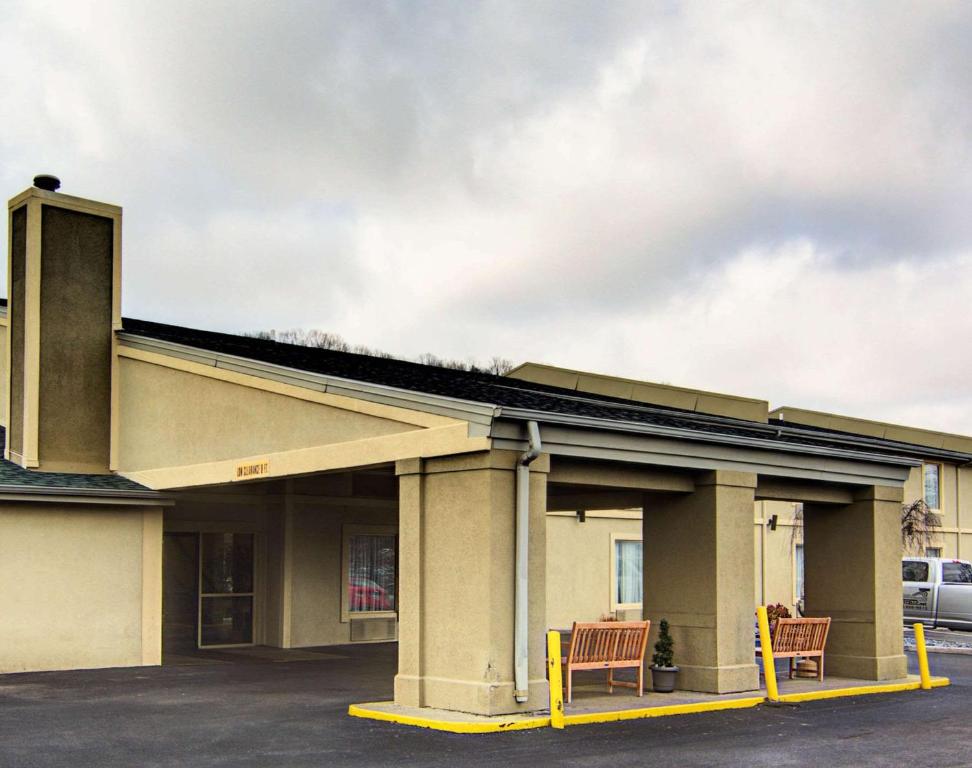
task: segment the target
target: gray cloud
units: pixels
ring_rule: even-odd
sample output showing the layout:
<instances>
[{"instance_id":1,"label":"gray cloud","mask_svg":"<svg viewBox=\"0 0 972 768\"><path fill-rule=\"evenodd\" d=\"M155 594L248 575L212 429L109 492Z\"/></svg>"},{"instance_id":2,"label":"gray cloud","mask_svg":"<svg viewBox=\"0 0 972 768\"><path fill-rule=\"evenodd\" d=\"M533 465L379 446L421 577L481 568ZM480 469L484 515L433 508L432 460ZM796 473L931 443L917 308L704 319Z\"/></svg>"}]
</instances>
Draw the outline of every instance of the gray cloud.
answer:
<instances>
[{"instance_id":1,"label":"gray cloud","mask_svg":"<svg viewBox=\"0 0 972 768\"><path fill-rule=\"evenodd\" d=\"M0 183L13 195L39 170L60 173L67 191L122 203L126 208L125 312L137 316L231 330L312 325L401 354L529 357L832 408L890 415L972 432L972 405L952 343L962 320L972 244L972 55L972 6L966 3L420 3L49 3L9 3L1 30ZM949 361L899 375L913 355ZM868 333L846 333L819 318L846 317ZM832 363L873 357L891 363L856 367ZM873 288L879 285L910 305L906 312ZM921 289L933 282L935 303L923 306ZM895 279L909 269L915 275L908 292Z\"/></svg>"}]
</instances>

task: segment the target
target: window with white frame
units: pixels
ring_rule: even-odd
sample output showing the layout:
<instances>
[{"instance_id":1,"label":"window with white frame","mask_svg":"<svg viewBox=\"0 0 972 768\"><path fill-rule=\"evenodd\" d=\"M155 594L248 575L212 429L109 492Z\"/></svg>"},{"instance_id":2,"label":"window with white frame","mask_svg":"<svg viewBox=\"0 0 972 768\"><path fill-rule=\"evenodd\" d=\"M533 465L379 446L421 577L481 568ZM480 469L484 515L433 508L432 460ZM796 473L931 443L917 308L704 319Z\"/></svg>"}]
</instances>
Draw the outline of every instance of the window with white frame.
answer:
<instances>
[{"instance_id":1,"label":"window with white frame","mask_svg":"<svg viewBox=\"0 0 972 768\"><path fill-rule=\"evenodd\" d=\"M342 598L342 619L346 621L353 616L370 616L394 614L397 610L397 531L394 527L372 526L345 526L343 533L343 566L344 584Z\"/></svg>"},{"instance_id":2,"label":"window with white frame","mask_svg":"<svg viewBox=\"0 0 972 768\"><path fill-rule=\"evenodd\" d=\"M799 602L804 599L805 579L804 544L796 544L794 554L794 568L795 602Z\"/></svg>"},{"instance_id":3,"label":"window with white frame","mask_svg":"<svg viewBox=\"0 0 972 768\"><path fill-rule=\"evenodd\" d=\"M642 602L643 578L642 574L643 562L643 548L641 539L612 536L612 595L611 606L612 610L641 608Z\"/></svg>"},{"instance_id":4,"label":"window with white frame","mask_svg":"<svg viewBox=\"0 0 972 768\"><path fill-rule=\"evenodd\" d=\"M925 557L931 557L938 558L942 557L942 547L926 547L925 552Z\"/></svg>"},{"instance_id":5,"label":"window with white frame","mask_svg":"<svg viewBox=\"0 0 972 768\"><path fill-rule=\"evenodd\" d=\"M930 509L940 509L941 503L940 497L941 479L941 465L937 464L923 464L923 497L925 502Z\"/></svg>"}]
</instances>

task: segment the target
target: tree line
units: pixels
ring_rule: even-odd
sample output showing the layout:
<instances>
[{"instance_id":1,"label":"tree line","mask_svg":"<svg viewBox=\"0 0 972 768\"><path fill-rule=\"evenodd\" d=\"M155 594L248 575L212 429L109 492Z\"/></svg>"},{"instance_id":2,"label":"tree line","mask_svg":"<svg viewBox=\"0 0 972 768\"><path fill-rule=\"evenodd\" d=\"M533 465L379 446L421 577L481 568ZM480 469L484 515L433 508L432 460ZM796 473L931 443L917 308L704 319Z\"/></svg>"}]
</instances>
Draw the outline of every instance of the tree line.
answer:
<instances>
[{"instance_id":1,"label":"tree line","mask_svg":"<svg viewBox=\"0 0 972 768\"><path fill-rule=\"evenodd\" d=\"M244 334L250 337L315 348L365 355L378 358L403 360L447 369L499 375L504 375L514 368L513 362L505 358L493 356L485 365L471 359L463 360L440 357L432 353L426 352L415 358L397 357L382 350L359 344L351 344L338 334L317 329L294 328L285 330L265 330Z\"/></svg>"}]
</instances>

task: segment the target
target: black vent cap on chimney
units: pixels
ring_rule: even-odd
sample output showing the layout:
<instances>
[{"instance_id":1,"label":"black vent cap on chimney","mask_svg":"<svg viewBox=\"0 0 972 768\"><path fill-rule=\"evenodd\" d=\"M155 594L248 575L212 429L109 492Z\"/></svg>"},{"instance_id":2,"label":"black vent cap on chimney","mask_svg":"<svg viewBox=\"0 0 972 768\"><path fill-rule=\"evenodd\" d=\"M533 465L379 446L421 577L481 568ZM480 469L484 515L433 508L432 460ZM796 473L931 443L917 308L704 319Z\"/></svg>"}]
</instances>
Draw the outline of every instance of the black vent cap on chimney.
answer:
<instances>
[{"instance_id":1,"label":"black vent cap on chimney","mask_svg":"<svg viewBox=\"0 0 972 768\"><path fill-rule=\"evenodd\" d=\"M55 176L47 174L42 174L34 177L33 181L33 185L38 188L48 191L56 191L61 185L60 180Z\"/></svg>"}]
</instances>

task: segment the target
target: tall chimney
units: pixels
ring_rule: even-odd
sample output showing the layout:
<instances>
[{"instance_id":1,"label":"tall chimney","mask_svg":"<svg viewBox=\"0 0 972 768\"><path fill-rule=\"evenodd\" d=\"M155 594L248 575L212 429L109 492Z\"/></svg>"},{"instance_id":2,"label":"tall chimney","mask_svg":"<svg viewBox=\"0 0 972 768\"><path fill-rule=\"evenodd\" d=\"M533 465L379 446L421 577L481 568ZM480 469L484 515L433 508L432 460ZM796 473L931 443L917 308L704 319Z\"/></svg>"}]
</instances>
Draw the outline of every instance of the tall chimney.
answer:
<instances>
[{"instance_id":1,"label":"tall chimney","mask_svg":"<svg viewBox=\"0 0 972 768\"><path fill-rule=\"evenodd\" d=\"M57 193L60 182L55 176L43 175L35 177L33 186L9 201L10 248L8 265L7 434L4 457L24 467L53 472L107 473L110 469L114 328L120 328L121 207Z\"/></svg>"}]
</instances>

